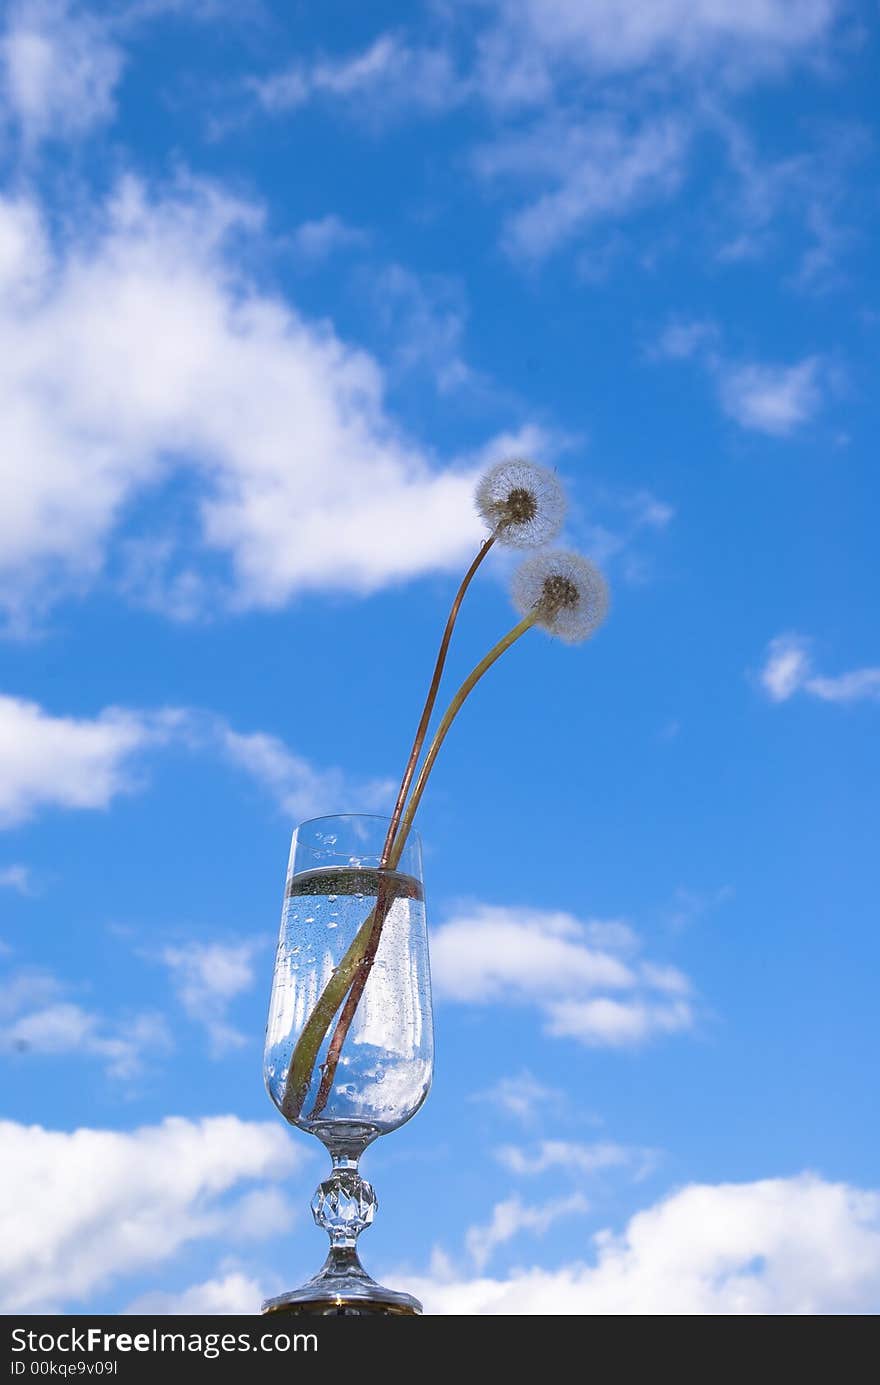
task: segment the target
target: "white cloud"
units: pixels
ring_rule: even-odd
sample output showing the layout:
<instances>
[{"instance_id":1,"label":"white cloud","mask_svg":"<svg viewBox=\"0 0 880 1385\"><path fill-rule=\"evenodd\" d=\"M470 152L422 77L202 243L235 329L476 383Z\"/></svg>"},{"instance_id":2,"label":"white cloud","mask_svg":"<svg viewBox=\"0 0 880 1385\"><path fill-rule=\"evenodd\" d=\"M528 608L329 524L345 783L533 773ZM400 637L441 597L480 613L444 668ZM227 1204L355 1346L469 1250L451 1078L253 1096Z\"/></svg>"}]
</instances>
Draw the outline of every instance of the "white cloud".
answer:
<instances>
[{"instance_id":1,"label":"white cloud","mask_svg":"<svg viewBox=\"0 0 880 1385\"><path fill-rule=\"evenodd\" d=\"M564 1110L566 1101L564 1092L541 1083L530 1071L524 1069L520 1074L499 1079L491 1088L473 1094L470 1099L475 1102L488 1103L506 1115L525 1124L536 1124L541 1118L542 1112L548 1110Z\"/></svg>"},{"instance_id":2,"label":"white cloud","mask_svg":"<svg viewBox=\"0 0 880 1385\"><path fill-rule=\"evenodd\" d=\"M165 1024L161 1017L142 1014L111 1027L100 1017L71 1002L59 1002L21 1016L0 1031L0 1040L4 1048L19 1052L43 1055L60 1055L65 1059L78 1055L97 1057L106 1063L108 1075L119 1080L129 1079L141 1070L145 1051L155 1050L166 1051L170 1042Z\"/></svg>"},{"instance_id":3,"label":"white cloud","mask_svg":"<svg viewBox=\"0 0 880 1385\"><path fill-rule=\"evenodd\" d=\"M386 114L396 109L442 111L457 103L466 92L456 75L451 55L441 47L412 46L396 33L383 33L362 51L346 57L318 59L309 63L299 61L267 77L250 79L248 85L265 111L274 114L296 110L318 97L356 103L358 118L380 113Z\"/></svg>"},{"instance_id":4,"label":"white cloud","mask_svg":"<svg viewBox=\"0 0 880 1385\"><path fill-rule=\"evenodd\" d=\"M28 820L45 807L92 809L105 808L115 796L132 788L131 763L134 754L155 739L159 729L136 713L110 707L93 719L54 716L33 702L0 694L0 828Z\"/></svg>"},{"instance_id":5,"label":"white cloud","mask_svg":"<svg viewBox=\"0 0 880 1385\"><path fill-rule=\"evenodd\" d=\"M567 913L477 905L455 916L432 934L432 976L439 997L464 1003L483 1004L502 1002L535 1005L543 1016L545 1031L552 1036L576 1038L587 1045L634 1046L656 1035L691 1028L696 1018L688 980L678 969L653 965L637 956L638 938L628 926L617 921L581 922Z\"/></svg>"},{"instance_id":6,"label":"white cloud","mask_svg":"<svg viewBox=\"0 0 880 1385\"><path fill-rule=\"evenodd\" d=\"M144 751L177 743L193 752L217 756L246 773L268 790L284 813L299 820L357 805L366 812L386 807L394 786L391 780L354 781L339 768L318 768L292 750L279 738L264 732L238 733L220 716L195 709L165 708L155 712L109 707L93 718L57 717L33 702L0 694L0 829L27 821L46 808L95 809L107 807L118 795L144 787L144 779L134 768ZM22 868L12 867L13 874L0 882L22 888Z\"/></svg>"},{"instance_id":7,"label":"white cloud","mask_svg":"<svg viewBox=\"0 0 880 1385\"><path fill-rule=\"evenodd\" d=\"M770 641L763 666L759 674L759 682L770 699L777 702L786 701L801 690L822 701L846 704L863 700L880 700L880 667L866 667L830 677L814 673L809 640L794 633L776 637Z\"/></svg>"},{"instance_id":8,"label":"white cloud","mask_svg":"<svg viewBox=\"0 0 880 1385\"><path fill-rule=\"evenodd\" d=\"M194 1285L177 1293L157 1291L141 1295L124 1310L125 1314L138 1315L249 1316L258 1312L261 1303L267 1295L260 1283L240 1271L230 1270L219 1278Z\"/></svg>"},{"instance_id":9,"label":"white cloud","mask_svg":"<svg viewBox=\"0 0 880 1385\"><path fill-rule=\"evenodd\" d=\"M810 658L808 641L796 635L781 635L769 643L765 662L759 676L761 685L771 700L779 702L787 700L802 686L809 674Z\"/></svg>"},{"instance_id":10,"label":"white cloud","mask_svg":"<svg viewBox=\"0 0 880 1385\"><path fill-rule=\"evenodd\" d=\"M805 687L808 692L822 700L841 703L848 703L861 700L880 700L880 667L872 667L853 671L832 677L815 676L806 681Z\"/></svg>"},{"instance_id":11,"label":"white cloud","mask_svg":"<svg viewBox=\"0 0 880 1385\"><path fill-rule=\"evenodd\" d=\"M62 592L80 590L98 577L125 514L129 537L172 542L176 530L197 527L168 570L189 579L207 550L229 559L225 593L206 581L202 598L243 608L280 606L296 593L326 588L363 594L411 576L456 567L480 537L471 499L475 459L441 471L427 452L406 438L385 409L382 372L370 356L343 343L328 324L308 324L284 299L257 290L242 274L244 242L259 236L261 212L204 185L187 183L162 200L153 200L136 180L124 179L111 200L66 243L52 242L38 207L25 199L0 201L0 599L14 618ZM189 475L193 500L168 509L162 532L139 532L138 501L182 470ZM198 582L187 594L190 605L199 597Z\"/></svg>"},{"instance_id":12,"label":"white cloud","mask_svg":"<svg viewBox=\"0 0 880 1385\"><path fill-rule=\"evenodd\" d=\"M195 1120L172 1118L128 1133L83 1128L70 1133L0 1122L0 1153L5 1174L0 1186L4 1235L0 1249L0 1301L5 1312L53 1312L62 1304L80 1302L116 1278L165 1264L186 1244L238 1235L241 1205L233 1195L243 1185L272 1183L287 1175L297 1159L291 1142L281 1127L224 1116Z\"/></svg>"},{"instance_id":13,"label":"white cloud","mask_svg":"<svg viewBox=\"0 0 880 1385\"><path fill-rule=\"evenodd\" d=\"M677 360L689 359L712 347L718 336L718 328L713 322L697 320L678 320L669 323L648 353L650 357L658 359Z\"/></svg>"},{"instance_id":14,"label":"white cloud","mask_svg":"<svg viewBox=\"0 0 880 1385\"><path fill-rule=\"evenodd\" d=\"M527 1205L517 1196L498 1203L493 1208L490 1222L484 1226L474 1226L468 1229L465 1238L466 1249L478 1271L484 1269L496 1249L524 1231L539 1235L544 1233L557 1221L588 1212L589 1204L582 1194L576 1193L538 1206Z\"/></svg>"},{"instance_id":15,"label":"white cloud","mask_svg":"<svg viewBox=\"0 0 880 1385\"><path fill-rule=\"evenodd\" d=\"M654 1163L656 1157L652 1151L635 1149L609 1141L586 1143L564 1140L542 1140L532 1152L517 1145L504 1145L494 1151L496 1159L511 1173L522 1176L536 1176L557 1168L571 1174L592 1175L610 1168L635 1168L638 1174L646 1172Z\"/></svg>"},{"instance_id":16,"label":"white cloud","mask_svg":"<svg viewBox=\"0 0 880 1385\"><path fill-rule=\"evenodd\" d=\"M616 559L620 576L629 583L641 584L650 579L653 561L644 550L643 541L647 535L658 535L668 528L675 515L674 507L646 490L612 492L604 487L598 487L585 495L583 505L572 505L568 526L578 545L587 555L602 566Z\"/></svg>"},{"instance_id":17,"label":"white cloud","mask_svg":"<svg viewBox=\"0 0 880 1385\"><path fill-rule=\"evenodd\" d=\"M633 1217L620 1236L606 1230L594 1237L595 1263L570 1263L553 1270L538 1268L519 1271L506 1280L438 1278L409 1284L432 1314L472 1315L813 1315L874 1313L880 1297L880 1195L805 1174L798 1177L741 1184L691 1185Z\"/></svg>"},{"instance_id":18,"label":"white cloud","mask_svg":"<svg viewBox=\"0 0 880 1385\"><path fill-rule=\"evenodd\" d=\"M364 273L361 277L373 306L374 323L385 334L394 367L399 371L422 367L432 374L437 389L442 393L474 382L473 376L462 355L462 341L467 315L467 302L461 283L450 275L417 275L400 264L391 264L382 269Z\"/></svg>"},{"instance_id":19,"label":"white cloud","mask_svg":"<svg viewBox=\"0 0 880 1385\"><path fill-rule=\"evenodd\" d=\"M735 897L735 891L731 885L723 885L717 889L706 892L700 892L681 886L675 889L671 909L667 916L668 925L674 933L680 934L704 919L707 914L728 903Z\"/></svg>"},{"instance_id":20,"label":"white cloud","mask_svg":"<svg viewBox=\"0 0 880 1385\"><path fill-rule=\"evenodd\" d=\"M687 998L672 999L659 1002L631 999L620 1000L605 996L587 1000L571 999L548 1003L546 1031L550 1036L574 1038L590 1046L628 1047L638 1045L652 1037L684 1031L692 1027L694 1020L693 1006Z\"/></svg>"},{"instance_id":21,"label":"white cloud","mask_svg":"<svg viewBox=\"0 0 880 1385\"><path fill-rule=\"evenodd\" d=\"M266 787L286 814L299 821L328 812L343 811L346 804L356 803L361 811L381 810L387 807L397 785L385 778L356 784L339 769L317 769L301 756L290 750L278 737L262 732L238 733L218 718L213 724L218 748L233 763Z\"/></svg>"},{"instance_id":22,"label":"white cloud","mask_svg":"<svg viewBox=\"0 0 880 1385\"><path fill-rule=\"evenodd\" d=\"M718 378L719 396L723 410L743 428L781 437L787 436L815 417L822 405L825 394L824 363L819 356L811 356L791 365L777 365L750 363L721 367Z\"/></svg>"},{"instance_id":23,"label":"white cloud","mask_svg":"<svg viewBox=\"0 0 880 1385\"><path fill-rule=\"evenodd\" d=\"M689 127L680 119L669 114L633 127L612 114L564 123L540 124L525 134L502 138L478 153L475 167L484 178L512 177L549 182L551 187L510 218L504 236L510 253L530 259L542 259L597 221L625 216L647 202L670 196L682 182L689 142Z\"/></svg>"},{"instance_id":24,"label":"white cloud","mask_svg":"<svg viewBox=\"0 0 880 1385\"><path fill-rule=\"evenodd\" d=\"M745 430L760 432L775 437L788 437L816 417L837 383L835 370L822 356L812 355L790 364L735 360L722 350L718 325L708 321L680 321L669 323L647 354L651 359L676 361L692 359L703 367L714 383L722 411Z\"/></svg>"},{"instance_id":25,"label":"white cloud","mask_svg":"<svg viewBox=\"0 0 880 1385\"><path fill-rule=\"evenodd\" d=\"M514 92L521 99L541 99L547 92L550 71L557 75L574 69L598 75L621 74L653 66L660 69L720 67L731 70L740 77L757 74L823 44L841 7L836 0L695 0L652 0L651 5L635 5L621 0L517 0L487 0L497 15L497 26L484 40L485 85L503 97L503 73L512 67L515 75Z\"/></svg>"},{"instance_id":26,"label":"white cloud","mask_svg":"<svg viewBox=\"0 0 880 1385\"><path fill-rule=\"evenodd\" d=\"M147 1055L166 1053L172 1045L164 1019L158 1014L143 1012L113 1020L89 1010L68 998L70 987L44 971L21 971L0 981L0 1047L4 1052L22 1055L61 1055L65 1060L79 1056L101 1060L110 1078L125 1080L140 1073Z\"/></svg>"},{"instance_id":27,"label":"white cloud","mask_svg":"<svg viewBox=\"0 0 880 1385\"><path fill-rule=\"evenodd\" d=\"M49 138L69 139L79 137L112 118L115 107L114 96L124 63L124 54L102 18L67 0L22 0L11 5L0 41L0 85L8 117L14 121L27 148Z\"/></svg>"},{"instance_id":28,"label":"white cloud","mask_svg":"<svg viewBox=\"0 0 880 1385\"><path fill-rule=\"evenodd\" d=\"M485 19L457 42L450 24L439 25L435 42L410 42L401 31L384 31L363 49L346 55L297 60L269 76L250 78L247 84L263 108L271 114L294 111L319 98L348 103L362 118L401 110L443 112L471 99L480 99L492 109L544 105L572 81L625 78L631 86L637 77L654 74L701 77L710 69L740 82L782 70L793 61L824 53L841 9L840 0L754 0L738 5L732 0L652 0L651 5L633 5L617 0L481 0ZM448 8L445 19L456 19Z\"/></svg>"},{"instance_id":29,"label":"white cloud","mask_svg":"<svg viewBox=\"0 0 880 1385\"><path fill-rule=\"evenodd\" d=\"M307 262L312 263L325 259L336 251L364 246L368 238L366 232L348 224L335 214L328 214L322 217L304 222L297 227L291 238L296 253Z\"/></svg>"},{"instance_id":30,"label":"white cloud","mask_svg":"<svg viewBox=\"0 0 880 1385\"><path fill-rule=\"evenodd\" d=\"M34 890L31 871L28 866L21 864L14 864L0 869L0 888L9 888L25 896L32 894Z\"/></svg>"},{"instance_id":31,"label":"white cloud","mask_svg":"<svg viewBox=\"0 0 880 1385\"><path fill-rule=\"evenodd\" d=\"M588 929L569 914L478 905L436 929L432 941L432 972L439 994L462 1002L489 1002L503 999L565 994L571 986L629 988L635 984L635 977L627 964L608 950L587 945Z\"/></svg>"},{"instance_id":32,"label":"white cloud","mask_svg":"<svg viewBox=\"0 0 880 1385\"><path fill-rule=\"evenodd\" d=\"M243 1046L248 1040L227 1021L231 1001L252 987L254 980L253 957L265 946L262 939L253 939L230 944L193 942L177 946L165 946L158 955L161 962L168 968L181 1005L192 1019L205 1026L214 1056L220 1056L230 1049Z\"/></svg>"},{"instance_id":33,"label":"white cloud","mask_svg":"<svg viewBox=\"0 0 880 1385\"><path fill-rule=\"evenodd\" d=\"M789 221L790 233L784 246L787 265L792 266L794 237L804 239L799 263L789 282L799 289L826 288L835 280L839 259L851 242L852 234L841 220L854 179L855 166L867 155L870 143L867 131L852 122L840 122L816 132L814 145L775 157L762 154L743 123L716 106L710 121L725 146L732 176L725 191L724 239L716 255L722 263L762 259L771 251L782 249L781 239L773 222Z\"/></svg>"}]
</instances>

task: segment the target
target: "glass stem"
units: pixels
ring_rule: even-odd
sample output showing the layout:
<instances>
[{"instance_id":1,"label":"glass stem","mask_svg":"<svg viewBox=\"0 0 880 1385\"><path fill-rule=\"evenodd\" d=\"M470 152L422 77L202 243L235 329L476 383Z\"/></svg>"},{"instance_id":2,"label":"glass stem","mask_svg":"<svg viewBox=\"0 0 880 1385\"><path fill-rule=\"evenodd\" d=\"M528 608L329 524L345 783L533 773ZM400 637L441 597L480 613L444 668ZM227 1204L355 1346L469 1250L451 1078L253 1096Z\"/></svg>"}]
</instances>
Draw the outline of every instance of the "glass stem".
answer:
<instances>
[{"instance_id":1,"label":"glass stem","mask_svg":"<svg viewBox=\"0 0 880 1385\"><path fill-rule=\"evenodd\" d=\"M311 1207L315 1223L327 1232L330 1240L330 1250L325 1270L339 1273L359 1266L356 1246L359 1234L371 1224L379 1204L371 1184L364 1180L359 1173L359 1156L336 1154L331 1152L333 1166L329 1177L320 1184L313 1197Z\"/></svg>"}]
</instances>

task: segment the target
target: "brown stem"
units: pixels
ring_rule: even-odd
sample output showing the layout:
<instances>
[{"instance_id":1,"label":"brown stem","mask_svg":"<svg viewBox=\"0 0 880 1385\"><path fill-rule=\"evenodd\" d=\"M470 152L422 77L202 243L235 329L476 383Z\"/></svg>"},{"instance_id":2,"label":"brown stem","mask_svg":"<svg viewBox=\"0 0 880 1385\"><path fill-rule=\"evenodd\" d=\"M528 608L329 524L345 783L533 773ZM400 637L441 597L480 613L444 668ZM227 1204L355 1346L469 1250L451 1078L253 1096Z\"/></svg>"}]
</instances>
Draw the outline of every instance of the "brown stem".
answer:
<instances>
[{"instance_id":1,"label":"brown stem","mask_svg":"<svg viewBox=\"0 0 880 1385\"><path fill-rule=\"evenodd\" d=\"M426 756L388 860L391 870L398 864L434 762L456 715L474 686L503 653L535 623L540 613L537 606L504 636L477 665L455 694L437 729ZM370 973L376 954L389 904L380 905L380 894L377 892L377 903L374 911L373 922L361 962L356 971L344 1006L331 1040L318 1094L311 1114L313 1118L321 1113L329 1097L341 1050Z\"/></svg>"},{"instance_id":2,"label":"brown stem","mask_svg":"<svg viewBox=\"0 0 880 1385\"><path fill-rule=\"evenodd\" d=\"M331 1038L325 1062L322 1066L321 1082L311 1113L312 1118L319 1117L329 1098L343 1045L367 981L378 947L385 918L394 900L394 891L390 888L385 875L381 873L374 907L372 925L362 959L356 971L344 1006Z\"/></svg>"},{"instance_id":3,"label":"brown stem","mask_svg":"<svg viewBox=\"0 0 880 1385\"><path fill-rule=\"evenodd\" d=\"M494 544L496 537L494 532L483 542L462 580L451 607L438 652L432 677L421 716L403 775L380 859L380 871L387 868L407 796L424 742L440 686L450 641L462 602L470 584L480 565ZM378 895L366 952L357 970L345 1004L334 1031L323 1067L321 1083L311 1115L315 1117L323 1110L329 1097L342 1046L360 1000L377 951L385 918L393 898L393 892L383 908Z\"/></svg>"},{"instance_id":4,"label":"brown stem","mask_svg":"<svg viewBox=\"0 0 880 1385\"><path fill-rule=\"evenodd\" d=\"M484 541L462 581L451 608L439 649L433 674L421 717L406 766L389 826L380 863L380 869L386 868L409 789L423 744L440 685L449 644L461 604L472 579L497 538L494 532Z\"/></svg>"}]
</instances>

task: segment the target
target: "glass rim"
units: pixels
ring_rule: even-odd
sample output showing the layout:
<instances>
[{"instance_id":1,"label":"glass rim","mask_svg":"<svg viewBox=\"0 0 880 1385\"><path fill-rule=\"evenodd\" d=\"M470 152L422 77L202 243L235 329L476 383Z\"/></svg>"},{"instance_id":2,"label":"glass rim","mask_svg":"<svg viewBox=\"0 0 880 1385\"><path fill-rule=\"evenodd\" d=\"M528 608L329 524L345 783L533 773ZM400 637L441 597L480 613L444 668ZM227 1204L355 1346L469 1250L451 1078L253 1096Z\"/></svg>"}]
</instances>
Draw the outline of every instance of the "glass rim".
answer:
<instances>
[{"instance_id":1,"label":"glass rim","mask_svg":"<svg viewBox=\"0 0 880 1385\"><path fill-rule=\"evenodd\" d=\"M300 821L294 828L294 833L301 828L310 826L318 823L343 819L367 819L389 823L392 816L375 813L348 812L344 813L320 815ZM413 841L421 845L421 838L418 831L412 828L408 834L406 846Z\"/></svg>"}]
</instances>

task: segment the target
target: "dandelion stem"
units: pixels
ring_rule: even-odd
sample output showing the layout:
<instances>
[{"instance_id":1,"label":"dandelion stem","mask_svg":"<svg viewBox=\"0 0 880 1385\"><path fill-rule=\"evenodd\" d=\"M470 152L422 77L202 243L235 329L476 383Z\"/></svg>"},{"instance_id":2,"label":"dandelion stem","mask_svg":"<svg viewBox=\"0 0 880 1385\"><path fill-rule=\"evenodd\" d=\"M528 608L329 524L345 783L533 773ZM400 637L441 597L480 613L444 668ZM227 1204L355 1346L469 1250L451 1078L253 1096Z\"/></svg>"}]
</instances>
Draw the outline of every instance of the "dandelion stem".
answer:
<instances>
[{"instance_id":1,"label":"dandelion stem","mask_svg":"<svg viewBox=\"0 0 880 1385\"><path fill-rule=\"evenodd\" d=\"M394 870L399 862L429 776L448 731L467 697L485 673L539 618L540 609L536 606L491 649L469 674L451 701L438 726L421 768L388 858L387 867ZM390 901L386 903L380 882L376 905L369 918L360 929L352 946L319 1001L319 1006L336 976L342 969L352 950L366 933L366 940L360 961L354 963L351 987L332 1037L323 1069L319 1091L311 1114L313 1118L321 1114L329 1097L341 1050L373 965ZM313 1063L323 1035L323 1030L317 1039L297 1112L300 1108L308 1088ZM288 1092L292 1080L288 1077ZM338 1005L337 1000L330 1018Z\"/></svg>"},{"instance_id":2,"label":"dandelion stem","mask_svg":"<svg viewBox=\"0 0 880 1385\"><path fill-rule=\"evenodd\" d=\"M298 1040L289 1067L281 1110L288 1120L295 1120L303 1104L323 1037L350 986L355 971L362 960L362 949L371 932L381 901L381 896L328 982ZM462 601L475 574L496 540L497 530L485 539L462 580L450 610L425 702L401 783L380 859L380 870L387 868L406 798L421 752L438 693L449 645Z\"/></svg>"},{"instance_id":3,"label":"dandelion stem","mask_svg":"<svg viewBox=\"0 0 880 1385\"><path fill-rule=\"evenodd\" d=\"M435 760L455 717L466 699L477 683L494 663L528 630L535 624L542 612L537 606L528 613L500 640L490 650L466 678L451 701L435 733L412 792L390 859L391 869L395 868L399 860Z\"/></svg>"},{"instance_id":4,"label":"dandelion stem","mask_svg":"<svg viewBox=\"0 0 880 1385\"><path fill-rule=\"evenodd\" d=\"M322 1040L335 1014L343 1002L362 959L370 935L375 914L375 908L368 916L326 984L300 1034L290 1062L280 1109L287 1120L293 1122L298 1118L306 1097Z\"/></svg>"},{"instance_id":5,"label":"dandelion stem","mask_svg":"<svg viewBox=\"0 0 880 1385\"><path fill-rule=\"evenodd\" d=\"M461 583L451 608L439 649L433 674L421 717L406 766L391 819L380 863L380 869L387 866L407 795L422 748L439 688L451 637L461 604L473 577L494 543L497 534L492 533L482 544Z\"/></svg>"}]
</instances>

